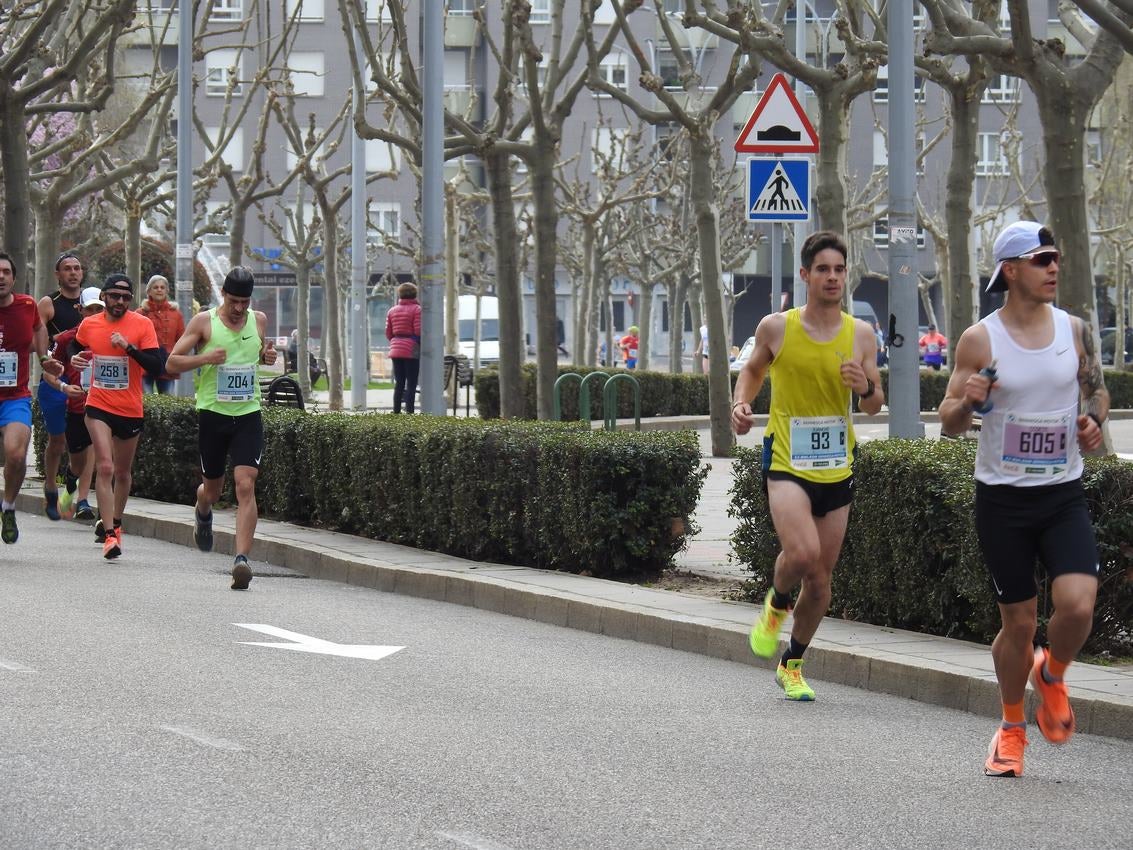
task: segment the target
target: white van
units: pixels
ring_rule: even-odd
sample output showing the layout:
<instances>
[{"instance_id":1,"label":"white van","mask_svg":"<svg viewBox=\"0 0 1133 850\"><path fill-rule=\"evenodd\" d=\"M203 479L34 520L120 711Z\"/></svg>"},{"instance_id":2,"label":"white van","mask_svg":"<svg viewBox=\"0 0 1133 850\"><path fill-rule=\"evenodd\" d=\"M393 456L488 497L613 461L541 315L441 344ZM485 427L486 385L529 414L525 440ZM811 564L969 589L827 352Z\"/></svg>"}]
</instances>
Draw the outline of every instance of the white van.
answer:
<instances>
[{"instance_id":1,"label":"white van","mask_svg":"<svg viewBox=\"0 0 1133 850\"><path fill-rule=\"evenodd\" d=\"M479 360L481 364L499 362L499 336L498 299L494 296L482 296L480 300L480 341ZM475 352L476 295L460 295L458 299L458 339L460 352L474 362Z\"/></svg>"}]
</instances>

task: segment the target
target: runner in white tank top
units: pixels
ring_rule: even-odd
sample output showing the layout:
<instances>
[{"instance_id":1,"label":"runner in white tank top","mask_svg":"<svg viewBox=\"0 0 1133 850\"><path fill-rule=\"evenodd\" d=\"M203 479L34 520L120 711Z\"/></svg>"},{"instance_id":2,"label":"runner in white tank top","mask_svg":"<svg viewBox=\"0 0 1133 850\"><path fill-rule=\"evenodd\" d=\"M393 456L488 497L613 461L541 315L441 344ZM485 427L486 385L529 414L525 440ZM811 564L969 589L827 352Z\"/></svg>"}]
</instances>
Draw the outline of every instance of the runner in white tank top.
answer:
<instances>
[{"instance_id":1,"label":"runner in white tank top","mask_svg":"<svg viewBox=\"0 0 1133 850\"><path fill-rule=\"evenodd\" d=\"M956 347L954 368L940 412L942 434L960 434L970 429L974 409L984 411L976 463L976 528L1001 615L1002 627L992 647L1003 706L1003 721L992 739L984 769L987 776L1021 776L1026 739L1023 703L1028 676L1041 700L1036 717L1042 735L1055 744L1065 743L1074 731L1074 717L1062 676L1090 633L1097 588L1098 552L1082 486L1082 450L1091 451L1103 443L1101 424L1108 413L1109 401L1091 331L1080 319L1052 306L1057 297L1059 255L1050 230L1035 222L1016 222L1002 231L993 245L997 266L986 291L1008 293L1003 307L963 333ZM1054 611L1048 626L1049 650L1032 647L1037 625L1036 559L1042 562L1050 582Z\"/></svg>"}]
</instances>

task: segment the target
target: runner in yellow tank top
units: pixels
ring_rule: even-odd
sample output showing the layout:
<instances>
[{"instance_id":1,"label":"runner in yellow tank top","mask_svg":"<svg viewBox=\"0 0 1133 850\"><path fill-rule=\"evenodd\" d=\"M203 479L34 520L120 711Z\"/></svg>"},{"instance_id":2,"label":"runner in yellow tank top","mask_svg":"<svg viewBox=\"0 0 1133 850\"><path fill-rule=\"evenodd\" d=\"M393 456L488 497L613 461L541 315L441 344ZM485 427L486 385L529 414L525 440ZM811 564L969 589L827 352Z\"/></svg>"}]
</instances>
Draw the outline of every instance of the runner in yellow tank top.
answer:
<instances>
[{"instance_id":1,"label":"runner in yellow tank top","mask_svg":"<svg viewBox=\"0 0 1133 850\"><path fill-rule=\"evenodd\" d=\"M166 367L171 374L199 370L197 389L200 458L203 482L197 488L194 539L201 551L212 550L212 508L223 492L226 467L231 460L238 506L236 526L236 555L232 571L232 590L247 590L253 575L248 559L258 518L255 486L263 453L263 434L257 364L273 365L278 357L271 341L266 341L266 314L249 309L255 280L250 270L237 265L227 274L222 288L222 306L195 315L170 353Z\"/></svg>"},{"instance_id":2,"label":"runner in yellow tank top","mask_svg":"<svg viewBox=\"0 0 1133 850\"><path fill-rule=\"evenodd\" d=\"M811 235L802 246L800 275L807 287L807 304L801 308L765 316L756 329L754 350L739 374L734 393L731 424L738 435L747 434L755 421L750 404L770 371L772 395L764 448L764 481L772 520L782 546L761 615L752 627L750 642L754 654L768 658L777 650L780 628L791 608L791 591L801 583L789 645L777 667L776 678L789 700L811 701L815 694L802 677L803 655L829 605L831 577L844 539L852 496L853 431L850 414L851 391L860 397L860 410L870 415L878 413L884 402L876 360L876 338L870 325L841 312L846 280L846 245L839 235L826 230Z\"/></svg>"}]
</instances>

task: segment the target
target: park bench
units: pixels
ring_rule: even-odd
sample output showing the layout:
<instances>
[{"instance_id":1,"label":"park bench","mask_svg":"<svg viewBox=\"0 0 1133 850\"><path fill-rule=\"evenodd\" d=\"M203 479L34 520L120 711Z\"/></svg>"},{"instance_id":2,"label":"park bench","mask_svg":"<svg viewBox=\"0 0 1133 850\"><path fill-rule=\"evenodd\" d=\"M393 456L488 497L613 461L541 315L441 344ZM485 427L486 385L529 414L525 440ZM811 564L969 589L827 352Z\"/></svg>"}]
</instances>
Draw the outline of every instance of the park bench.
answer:
<instances>
[{"instance_id":1,"label":"park bench","mask_svg":"<svg viewBox=\"0 0 1133 850\"><path fill-rule=\"evenodd\" d=\"M444 368L444 387L452 389L452 397L453 415L456 415L458 403L458 391L462 386L465 390L466 416L470 414L470 391L474 381L474 372L468 357L464 355L445 355L443 360Z\"/></svg>"}]
</instances>

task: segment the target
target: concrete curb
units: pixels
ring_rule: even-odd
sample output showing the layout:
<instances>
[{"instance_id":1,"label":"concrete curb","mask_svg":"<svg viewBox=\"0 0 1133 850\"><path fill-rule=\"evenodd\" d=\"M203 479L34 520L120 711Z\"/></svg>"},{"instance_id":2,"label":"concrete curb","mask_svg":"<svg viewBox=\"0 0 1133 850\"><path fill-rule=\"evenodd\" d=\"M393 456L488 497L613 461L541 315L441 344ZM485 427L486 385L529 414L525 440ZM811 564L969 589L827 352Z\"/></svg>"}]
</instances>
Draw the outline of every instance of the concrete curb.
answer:
<instances>
[{"instance_id":1,"label":"concrete curb","mask_svg":"<svg viewBox=\"0 0 1133 850\"><path fill-rule=\"evenodd\" d=\"M652 644L773 670L773 661L754 658L747 643L754 606L568 574L495 564L481 564L441 554L268 520L260 520L254 557L298 572L306 576L471 607L573 629ZM807 677L998 718L1001 705L986 646L828 619L808 652ZM193 548L191 508L133 498L125 518L128 534L149 537ZM1079 732L1133 740L1133 697L1116 692L1111 695L1072 697ZM234 511L217 511L214 521L214 552L233 554ZM34 491L21 493L16 504L20 511L41 513L42 499L36 482ZM948 660L947 656L969 653L981 659L982 671ZM918 645L946 651L945 658L919 657L913 649ZM1033 694L1028 692L1028 711L1033 713ZM1106 668L1089 668L1102 676Z\"/></svg>"}]
</instances>

